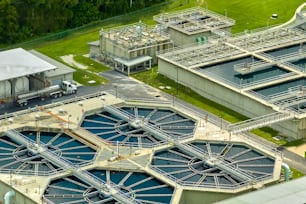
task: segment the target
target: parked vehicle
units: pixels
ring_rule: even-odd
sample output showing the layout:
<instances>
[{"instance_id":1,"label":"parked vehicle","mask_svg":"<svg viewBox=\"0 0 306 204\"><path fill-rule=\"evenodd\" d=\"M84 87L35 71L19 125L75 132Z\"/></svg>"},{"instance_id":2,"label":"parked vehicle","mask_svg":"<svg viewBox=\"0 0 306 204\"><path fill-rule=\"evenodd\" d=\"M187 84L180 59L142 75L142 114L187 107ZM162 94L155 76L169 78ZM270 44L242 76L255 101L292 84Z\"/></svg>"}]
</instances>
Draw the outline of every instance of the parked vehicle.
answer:
<instances>
[{"instance_id":1,"label":"parked vehicle","mask_svg":"<svg viewBox=\"0 0 306 204\"><path fill-rule=\"evenodd\" d=\"M74 84L68 81L62 81L61 85L55 85L47 87L43 89L27 93L23 94L17 96L17 98L15 102L17 106L24 106L28 105L28 101L32 99L40 98L43 99L47 97L57 98L63 96L63 95L74 94L77 92L77 86Z\"/></svg>"}]
</instances>

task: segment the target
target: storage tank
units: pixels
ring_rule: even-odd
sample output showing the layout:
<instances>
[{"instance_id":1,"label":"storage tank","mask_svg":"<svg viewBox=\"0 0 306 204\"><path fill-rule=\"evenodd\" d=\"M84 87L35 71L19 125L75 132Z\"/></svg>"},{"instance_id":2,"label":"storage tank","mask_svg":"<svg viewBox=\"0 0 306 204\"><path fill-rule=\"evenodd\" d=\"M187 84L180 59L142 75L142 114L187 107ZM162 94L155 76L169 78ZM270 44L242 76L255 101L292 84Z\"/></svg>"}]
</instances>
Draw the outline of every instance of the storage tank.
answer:
<instances>
[{"instance_id":1,"label":"storage tank","mask_svg":"<svg viewBox=\"0 0 306 204\"><path fill-rule=\"evenodd\" d=\"M0 99L3 99L11 96L11 83L8 81L1 81L0 84Z\"/></svg>"},{"instance_id":2,"label":"storage tank","mask_svg":"<svg viewBox=\"0 0 306 204\"><path fill-rule=\"evenodd\" d=\"M17 95L21 93L28 92L29 92L29 79L26 77L21 77L16 80L15 89L15 94Z\"/></svg>"},{"instance_id":3,"label":"storage tank","mask_svg":"<svg viewBox=\"0 0 306 204\"><path fill-rule=\"evenodd\" d=\"M46 95L52 92L60 90L60 86L58 85L55 85L48 87L40 90L28 93L22 94L18 96L18 99L31 98L38 96Z\"/></svg>"}]
</instances>

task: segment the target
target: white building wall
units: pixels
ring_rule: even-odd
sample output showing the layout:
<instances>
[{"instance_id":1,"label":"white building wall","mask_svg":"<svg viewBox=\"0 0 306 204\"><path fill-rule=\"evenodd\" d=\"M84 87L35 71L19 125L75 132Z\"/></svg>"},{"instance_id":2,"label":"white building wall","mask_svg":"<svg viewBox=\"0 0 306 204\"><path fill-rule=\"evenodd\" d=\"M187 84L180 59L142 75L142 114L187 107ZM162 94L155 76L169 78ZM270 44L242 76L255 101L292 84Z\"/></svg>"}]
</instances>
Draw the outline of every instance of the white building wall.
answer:
<instances>
[{"instance_id":1,"label":"white building wall","mask_svg":"<svg viewBox=\"0 0 306 204\"><path fill-rule=\"evenodd\" d=\"M17 78L15 85L15 94L17 94L24 93L29 91L29 79L26 77L19 77L21 78Z\"/></svg>"},{"instance_id":2,"label":"white building wall","mask_svg":"<svg viewBox=\"0 0 306 204\"><path fill-rule=\"evenodd\" d=\"M1 81L0 84L0 99L3 99L11 96L11 83L8 81Z\"/></svg>"}]
</instances>

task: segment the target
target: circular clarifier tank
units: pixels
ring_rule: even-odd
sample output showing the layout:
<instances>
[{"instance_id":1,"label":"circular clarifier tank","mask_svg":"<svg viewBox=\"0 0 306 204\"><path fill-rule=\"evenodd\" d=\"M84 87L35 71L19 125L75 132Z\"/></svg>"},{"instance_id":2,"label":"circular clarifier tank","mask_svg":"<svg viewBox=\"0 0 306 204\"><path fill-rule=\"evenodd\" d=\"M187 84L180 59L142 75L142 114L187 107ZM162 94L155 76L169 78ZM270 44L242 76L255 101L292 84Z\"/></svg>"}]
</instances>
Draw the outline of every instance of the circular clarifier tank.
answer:
<instances>
[{"instance_id":1,"label":"circular clarifier tank","mask_svg":"<svg viewBox=\"0 0 306 204\"><path fill-rule=\"evenodd\" d=\"M196 141L188 144L188 146L198 151L203 152L203 157L201 158L195 156L191 153L185 150L182 150L176 147L156 152L153 157L151 167L157 171L162 173L167 177L182 185L207 188L230 189L235 189L243 187L244 184L271 179L273 175L275 160L253 148L241 143L222 143L212 142Z\"/></svg>"},{"instance_id":2,"label":"circular clarifier tank","mask_svg":"<svg viewBox=\"0 0 306 204\"><path fill-rule=\"evenodd\" d=\"M103 170L94 169L89 171L89 173L102 180L108 185L117 185L123 193L135 200L136 202L147 203L170 203L171 201L174 189L153 177L145 173L121 171ZM60 179L54 180L48 185L44 193L44 197L54 203L60 204L63 203L76 203L80 204L95 203L119 203L110 195L106 195L77 178L73 176L69 176Z\"/></svg>"},{"instance_id":3,"label":"circular clarifier tank","mask_svg":"<svg viewBox=\"0 0 306 204\"><path fill-rule=\"evenodd\" d=\"M44 158L36 151L34 147L22 145L7 136L2 136L0 139L0 169L9 171L13 173L24 174L49 175L62 169L45 158ZM75 164L82 165L86 165L94 159L96 153L93 148L89 147L68 135L64 133L43 132L39 132L40 138L40 145L54 153L58 156ZM35 144L36 144L38 136L37 132L32 132L26 131L20 133L27 138Z\"/></svg>"},{"instance_id":4,"label":"circular clarifier tank","mask_svg":"<svg viewBox=\"0 0 306 204\"><path fill-rule=\"evenodd\" d=\"M90 147L67 134L63 133L41 132L40 133L40 142L46 147L54 153L63 158L69 161L74 164L81 165L85 165L93 160L96 154L96 150ZM34 141L35 141L37 137L37 133L35 132L23 132L21 133Z\"/></svg>"},{"instance_id":5,"label":"circular clarifier tank","mask_svg":"<svg viewBox=\"0 0 306 204\"><path fill-rule=\"evenodd\" d=\"M172 137L184 139L192 136L195 128L195 121L171 109L148 108L132 106L134 107L122 107L118 109L121 113L136 119L132 121L128 121L106 111L92 115L86 116L80 126L97 135L103 139L111 142L134 143L134 145L145 147L149 145L157 145L164 142L153 134L144 130L143 128L143 124L147 124L154 127Z\"/></svg>"}]
</instances>

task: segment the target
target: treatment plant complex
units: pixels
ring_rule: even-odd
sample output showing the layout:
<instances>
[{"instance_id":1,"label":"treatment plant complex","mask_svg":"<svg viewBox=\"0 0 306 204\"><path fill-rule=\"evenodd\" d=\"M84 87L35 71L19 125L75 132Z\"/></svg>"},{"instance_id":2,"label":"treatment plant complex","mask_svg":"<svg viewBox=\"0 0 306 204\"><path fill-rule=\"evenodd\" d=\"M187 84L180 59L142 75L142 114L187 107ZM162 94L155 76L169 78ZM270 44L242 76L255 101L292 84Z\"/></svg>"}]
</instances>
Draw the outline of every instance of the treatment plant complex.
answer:
<instances>
[{"instance_id":1,"label":"treatment plant complex","mask_svg":"<svg viewBox=\"0 0 306 204\"><path fill-rule=\"evenodd\" d=\"M253 119L234 124L224 124L221 119L177 100L164 97L135 98L128 94L122 96L109 90L31 108L18 112L3 114L0 119L0 200L8 204L88 204L115 203L136 204L140 203L155 204L216 203L238 203L269 192L277 193L279 187L284 188L289 185L294 189L299 189L299 198L305 197L306 188L299 185L306 179L289 182L291 173L280 150L245 132L256 128L270 125L277 130L293 139L305 138L306 128L306 79L306 39L304 14L298 11L295 23L280 27L234 36L229 32L236 21L205 9L198 7L171 13L163 13L153 17L158 24L152 27L141 22L121 27L100 30L99 41L89 43L91 57L111 66L116 70L126 75L151 68L158 63L158 72L210 99ZM2 102L18 102L21 96L29 94L43 99L48 96L58 97L64 94L76 93L77 87L72 81L72 69L35 51L28 51L19 48L0 52L1 65L6 71L0 81L0 96ZM43 91L53 86L60 87L63 83L69 86L61 95ZM283 184L260 190L262 188L286 180ZM294 192L287 190L287 197L293 196ZM17 58L25 64L15 64ZM254 190L251 194L236 196Z\"/></svg>"}]
</instances>

